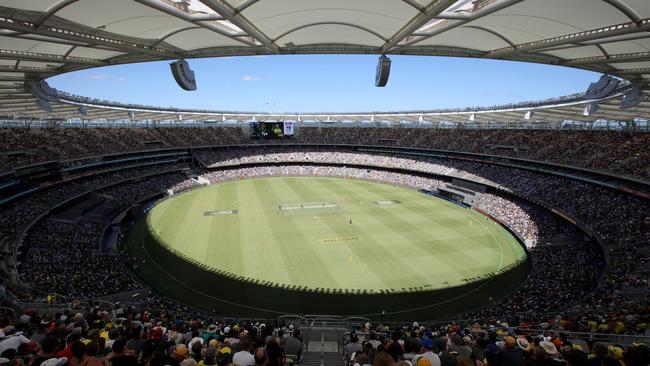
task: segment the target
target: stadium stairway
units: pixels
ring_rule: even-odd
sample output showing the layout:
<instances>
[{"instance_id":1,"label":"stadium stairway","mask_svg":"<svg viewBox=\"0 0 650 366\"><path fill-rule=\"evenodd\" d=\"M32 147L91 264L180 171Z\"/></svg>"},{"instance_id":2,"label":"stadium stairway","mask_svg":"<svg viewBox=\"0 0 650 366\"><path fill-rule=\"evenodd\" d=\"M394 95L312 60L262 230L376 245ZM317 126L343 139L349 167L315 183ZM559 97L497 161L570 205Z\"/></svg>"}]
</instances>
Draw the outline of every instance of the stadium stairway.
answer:
<instances>
[{"instance_id":1,"label":"stadium stairway","mask_svg":"<svg viewBox=\"0 0 650 366\"><path fill-rule=\"evenodd\" d=\"M299 363L302 366L344 366L345 364L341 355L338 340L342 335L342 330L324 329L318 329L311 328L302 330L307 342L307 347Z\"/></svg>"},{"instance_id":2,"label":"stadium stairway","mask_svg":"<svg viewBox=\"0 0 650 366\"><path fill-rule=\"evenodd\" d=\"M299 363L302 366L345 366L341 354L337 350L337 346L336 342L325 342L325 345L317 345L322 348L319 350L313 350L307 349ZM316 345L319 342L310 342L310 344Z\"/></svg>"}]
</instances>

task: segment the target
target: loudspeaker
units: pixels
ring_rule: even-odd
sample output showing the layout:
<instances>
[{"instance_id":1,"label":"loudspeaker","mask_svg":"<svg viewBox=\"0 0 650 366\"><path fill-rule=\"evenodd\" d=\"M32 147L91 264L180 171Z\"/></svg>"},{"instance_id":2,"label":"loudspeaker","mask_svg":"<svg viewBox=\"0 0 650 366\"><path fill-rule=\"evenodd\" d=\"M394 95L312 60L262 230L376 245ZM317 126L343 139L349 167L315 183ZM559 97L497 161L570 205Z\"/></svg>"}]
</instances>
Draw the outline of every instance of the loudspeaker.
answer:
<instances>
[{"instance_id":1,"label":"loudspeaker","mask_svg":"<svg viewBox=\"0 0 650 366\"><path fill-rule=\"evenodd\" d=\"M626 109L633 108L639 105L645 98L645 94L639 85L634 85L632 89L628 93L624 95L619 106L620 109Z\"/></svg>"},{"instance_id":2,"label":"loudspeaker","mask_svg":"<svg viewBox=\"0 0 650 366\"><path fill-rule=\"evenodd\" d=\"M183 89L187 91L193 91L197 89L197 87L194 72L190 68L188 63L184 60L179 60L170 64L172 74L178 85Z\"/></svg>"},{"instance_id":3,"label":"loudspeaker","mask_svg":"<svg viewBox=\"0 0 650 366\"><path fill-rule=\"evenodd\" d=\"M597 82L591 83L585 95L585 99L600 99L605 97L615 90L619 83L619 81L607 75L603 75Z\"/></svg>"},{"instance_id":4,"label":"loudspeaker","mask_svg":"<svg viewBox=\"0 0 650 366\"><path fill-rule=\"evenodd\" d=\"M586 105L583 111L583 116L591 116L591 115L596 113L598 110L599 109L598 104L594 103L589 103L591 104Z\"/></svg>"},{"instance_id":5,"label":"loudspeaker","mask_svg":"<svg viewBox=\"0 0 650 366\"><path fill-rule=\"evenodd\" d=\"M34 94L41 99L48 102L55 102L59 101L58 91L55 89L50 87L48 83L44 81L40 81L31 85L31 88Z\"/></svg>"},{"instance_id":6,"label":"loudspeaker","mask_svg":"<svg viewBox=\"0 0 650 366\"><path fill-rule=\"evenodd\" d=\"M379 57L376 72L376 78L375 83L376 87L384 87L387 83L389 76L390 72L391 60L387 56L383 55Z\"/></svg>"},{"instance_id":7,"label":"loudspeaker","mask_svg":"<svg viewBox=\"0 0 650 366\"><path fill-rule=\"evenodd\" d=\"M532 116L533 118L534 112L529 110L525 113L524 118L526 120L531 120Z\"/></svg>"},{"instance_id":8,"label":"loudspeaker","mask_svg":"<svg viewBox=\"0 0 650 366\"><path fill-rule=\"evenodd\" d=\"M49 113L52 113L53 110L51 105L48 101L41 99L40 98L37 102L39 108Z\"/></svg>"}]
</instances>

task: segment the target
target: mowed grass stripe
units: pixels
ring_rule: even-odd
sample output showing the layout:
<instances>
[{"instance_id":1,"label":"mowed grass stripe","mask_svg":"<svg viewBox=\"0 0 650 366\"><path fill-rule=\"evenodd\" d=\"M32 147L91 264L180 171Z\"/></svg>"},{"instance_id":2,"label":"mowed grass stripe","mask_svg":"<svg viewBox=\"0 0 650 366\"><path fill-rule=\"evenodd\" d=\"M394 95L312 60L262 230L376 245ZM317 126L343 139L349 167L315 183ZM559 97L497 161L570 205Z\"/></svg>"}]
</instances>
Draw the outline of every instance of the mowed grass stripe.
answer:
<instances>
[{"instance_id":1,"label":"mowed grass stripe","mask_svg":"<svg viewBox=\"0 0 650 366\"><path fill-rule=\"evenodd\" d=\"M301 216L283 216L277 211L277 224L284 229L279 230L272 222L270 226L275 228L272 232L272 240L275 250L280 254L283 265L276 271L287 273L291 280L290 284L304 285L317 283L317 287L339 288L340 284L330 273L320 254L315 251L313 246L309 244L308 234L303 231L305 227L300 221ZM267 184L261 180L259 184L268 187L266 206L271 210L277 210L278 205L282 204L282 197L290 197L289 192L282 184Z\"/></svg>"},{"instance_id":2,"label":"mowed grass stripe","mask_svg":"<svg viewBox=\"0 0 650 366\"><path fill-rule=\"evenodd\" d=\"M469 222L475 218L469 210L456 210L452 203L430 197L431 200L435 200L440 209L433 210L424 210L422 205L417 210L408 204L401 205L404 209L415 213L419 213L439 224L435 229L437 238L442 233L442 240L438 240L438 244L443 246L447 244L448 251L443 248L437 248L436 254L444 252L446 256L445 263L453 268L459 273L470 274L476 272L478 268L468 263L483 263L487 255L497 263L497 270L501 252L507 249L499 240L491 235L492 227L475 222L470 228ZM368 189L377 191L379 187L369 184ZM457 245L461 243L465 250L458 250ZM441 229L450 232L440 233Z\"/></svg>"},{"instance_id":3,"label":"mowed grass stripe","mask_svg":"<svg viewBox=\"0 0 650 366\"><path fill-rule=\"evenodd\" d=\"M192 243L203 240L202 233L198 233L190 231L177 231L172 229L176 224L185 227L192 224L192 214L193 210L201 210L201 204L200 195L195 192L188 192L185 197L176 204L171 197L162 203L165 209L155 212L160 214L153 217L156 219L154 223L160 231L160 235L166 238L171 236L170 240L166 240L167 244L178 243ZM200 242L200 245L184 245L174 248L187 256L194 257L193 249L199 248L203 248L204 244ZM173 209L167 208L174 205Z\"/></svg>"},{"instance_id":4,"label":"mowed grass stripe","mask_svg":"<svg viewBox=\"0 0 650 366\"><path fill-rule=\"evenodd\" d=\"M249 247L246 253L256 252L257 261L251 260L251 266L257 267L249 273L253 276L262 280L283 283L292 283L296 279L285 269L291 264L281 244L277 239L278 232L273 215L268 208L264 211L263 207L267 207L269 198L274 199L271 195L273 191L265 184L260 184L260 180L249 180L247 185L250 189L246 193L249 204L242 207L241 215L244 220L246 236L250 235L251 239L247 240ZM266 271L263 270L262 266L266 267Z\"/></svg>"},{"instance_id":5,"label":"mowed grass stripe","mask_svg":"<svg viewBox=\"0 0 650 366\"><path fill-rule=\"evenodd\" d=\"M451 203L431 197L425 197L438 205L440 209L425 209L425 204L420 204L415 208L412 204L412 196L404 197L399 195L407 191L394 187L395 192L390 192L392 199L401 199L403 204L392 206L380 206L388 212L396 213L400 218L404 219L414 226L420 227L420 222L425 220L414 220L409 218L426 216L428 220L432 220L440 225L431 225L428 229L416 230L417 233L423 233L430 232L436 240L435 246L431 246L431 236L422 241L434 249L435 256L446 255L443 263L454 268L464 278L472 277L477 272L493 272L497 269L501 251L504 251L505 262L513 261L517 258L510 245L513 241L523 257L525 254L519 243L499 226L488 220L484 227L475 222L470 229L469 222L474 218L486 221L484 216L470 210L460 210ZM386 199L384 187L366 183L366 189ZM485 258L490 258L495 264L495 268L490 270L479 264L485 262ZM494 239L489 232L497 231ZM410 211L412 214L405 214L403 210ZM460 251L459 246L468 248ZM415 202L425 202L419 199ZM409 231L414 230L410 226ZM479 265L471 265L475 262Z\"/></svg>"},{"instance_id":6,"label":"mowed grass stripe","mask_svg":"<svg viewBox=\"0 0 650 366\"><path fill-rule=\"evenodd\" d=\"M284 259L273 239L273 233L274 229L272 213L265 214L260 208L264 205L262 187L252 181L244 181L236 184L249 183L239 193L240 201L238 205L240 221L241 244L244 258L244 273L251 277L263 280L274 281L285 283L289 283L291 279L287 272L278 270L284 267ZM263 267L273 272L274 278L265 277ZM261 243L259 238L268 238L265 242Z\"/></svg>"},{"instance_id":7,"label":"mowed grass stripe","mask_svg":"<svg viewBox=\"0 0 650 366\"><path fill-rule=\"evenodd\" d=\"M438 253L436 249L439 240L443 243L449 241L444 238L444 233L433 236L404 218L407 204L403 202L402 204L391 206L381 206L377 205L371 210L374 217L380 218L385 228L391 229L377 237L377 242L384 244L391 253L399 253L401 265L394 269L400 271L390 277L393 288L397 286L406 287L425 285L430 285L442 288L441 284L457 277L457 271L447 257ZM420 193L383 185L387 188L383 193L375 191L373 198L380 199L393 199L394 195L405 201L409 198L398 195L397 190L404 190L400 193ZM418 270L420 274L403 273L403 268ZM334 184L340 186L340 182L334 180ZM359 194L356 198L363 198ZM410 284L410 286L404 286L404 284ZM373 194L371 189L369 195Z\"/></svg>"},{"instance_id":8,"label":"mowed grass stripe","mask_svg":"<svg viewBox=\"0 0 650 366\"><path fill-rule=\"evenodd\" d=\"M381 288L389 286L384 280L383 274L378 269L375 260L370 261L371 267L364 259L367 246L360 245L365 235L359 233L357 227L346 223L348 215L345 210L336 215L327 215L315 216L312 225L327 229L320 232L326 233L324 239L361 237L360 239L343 242L337 242L329 244L321 243L321 251L329 251L334 253L331 260L324 264L323 270L330 272L335 272L347 281L342 286L348 288ZM334 192L320 189L316 191L311 188L314 184L293 184L285 180L284 185L299 197L304 200L314 199L324 201L327 196L334 196ZM323 179L310 180L310 183L322 184ZM323 198L323 192L327 193ZM341 196L345 196L342 191Z\"/></svg>"},{"instance_id":9,"label":"mowed grass stripe","mask_svg":"<svg viewBox=\"0 0 650 366\"><path fill-rule=\"evenodd\" d=\"M151 213L153 226L162 228L162 238L177 249L210 266L261 280L312 287L359 289L400 289L430 285L432 289L461 284L463 279L494 272L503 253L503 266L508 265L518 257L517 248L524 253L517 241L492 221L476 222L469 228L470 219L483 220L482 215L412 190L379 183L346 179L318 177L277 177L245 180L214 185L168 200L154 207ZM277 205L289 203L310 203L335 202L341 207L334 209L300 209L292 211L280 211ZM203 216L204 211L239 209L238 215ZM402 204L378 205L372 201L398 199ZM324 239L357 238L347 241L343 240L324 243ZM499 251L492 235L499 241Z\"/></svg>"},{"instance_id":10,"label":"mowed grass stripe","mask_svg":"<svg viewBox=\"0 0 650 366\"><path fill-rule=\"evenodd\" d=\"M420 276L409 260L400 252L396 248L395 241L390 239L390 235L397 235L399 240L406 240L405 236L390 230L389 222L390 218L385 217L372 202L375 197L370 196L364 197L359 194L353 194L354 190L348 190L346 185L340 186L335 179L320 179L315 182L329 192L341 192L341 196L346 198L350 205L354 202L362 202L364 216L359 218L359 210L352 210L344 219L348 226L359 232L359 236L366 241L362 243L352 242L346 246L354 253L353 262L361 260L367 268L371 269L373 274L385 284L385 288L396 289L396 286L401 288L404 282L403 278L416 278ZM353 224L349 224L348 217L352 218ZM413 280L409 281L413 287ZM356 190L360 192L365 193L367 192Z\"/></svg>"},{"instance_id":11,"label":"mowed grass stripe","mask_svg":"<svg viewBox=\"0 0 650 366\"><path fill-rule=\"evenodd\" d=\"M470 218L456 212L451 204L436 198L426 196L423 198L433 200L437 205L435 209L421 213L438 225L431 225L432 230L426 230L422 232L430 234L435 250L433 254L441 257L443 262L449 267L453 269L457 275L449 277L455 278L460 277L465 279L467 274L482 271L473 263L483 263L489 261L497 262L498 256L494 249L499 250L499 243L491 239L488 232L481 225L473 225L469 227ZM405 210L411 210L410 205L404 205ZM448 282L454 281L448 278L444 280Z\"/></svg>"}]
</instances>

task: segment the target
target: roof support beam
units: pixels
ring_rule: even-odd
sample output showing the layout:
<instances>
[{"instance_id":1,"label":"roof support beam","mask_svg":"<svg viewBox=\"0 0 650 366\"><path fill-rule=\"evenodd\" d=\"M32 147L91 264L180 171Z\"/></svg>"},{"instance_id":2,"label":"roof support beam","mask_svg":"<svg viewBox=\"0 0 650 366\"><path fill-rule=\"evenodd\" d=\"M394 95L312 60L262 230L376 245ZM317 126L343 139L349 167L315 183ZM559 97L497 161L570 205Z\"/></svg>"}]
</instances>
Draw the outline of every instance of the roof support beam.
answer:
<instances>
[{"instance_id":1,"label":"roof support beam","mask_svg":"<svg viewBox=\"0 0 650 366\"><path fill-rule=\"evenodd\" d=\"M0 28L12 30L25 33L31 33L53 38L100 45L112 50L125 52L151 54L168 58L177 58L180 56L174 51L160 47L152 47L146 44L139 43L133 40L128 40L117 37L110 33L92 29L92 33L81 30L66 29L43 24L36 28L36 24L32 20L15 17L15 13L8 11L13 9L0 7ZM85 28L80 25L79 28Z\"/></svg>"},{"instance_id":2,"label":"roof support beam","mask_svg":"<svg viewBox=\"0 0 650 366\"><path fill-rule=\"evenodd\" d=\"M27 77L23 76L0 76L0 82L9 81L25 81L29 80Z\"/></svg>"},{"instance_id":3,"label":"roof support beam","mask_svg":"<svg viewBox=\"0 0 650 366\"><path fill-rule=\"evenodd\" d=\"M0 108L4 110L8 109L9 108L16 108L28 106L33 106L35 101L33 100L26 100L24 101L8 102L4 102L0 104Z\"/></svg>"},{"instance_id":4,"label":"roof support beam","mask_svg":"<svg viewBox=\"0 0 650 366\"><path fill-rule=\"evenodd\" d=\"M9 84L0 84L0 89L6 90L7 89L11 90L15 89L19 89L21 90L24 88L25 84L21 83L13 83ZM1 81L3 81L4 80L0 80Z\"/></svg>"},{"instance_id":5,"label":"roof support beam","mask_svg":"<svg viewBox=\"0 0 650 366\"><path fill-rule=\"evenodd\" d=\"M79 64L98 66L108 65L109 63L102 60L80 57L75 57L52 54L48 54L31 52L0 49L0 59L5 59L14 60L18 59L22 61L27 60L31 61L52 62L58 63Z\"/></svg>"},{"instance_id":6,"label":"roof support beam","mask_svg":"<svg viewBox=\"0 0 650 366\"><path fill-rule=\"evenodd\" d=\"M57 3L53 5L44 12L41 15L36 21L36 28L37 28L42 24L50 17L60 10L73 3L79 0L62 0Z\"/></svg>"},{"instance_id":7,"label":"roof support beam","mask_svg":"<svg viewBox=\"0 0 650 366\"><path fill-rule=\"evenodd\" d=\"M621 62L629 62L648 61L650 58L650 51L646 52L642 52L623 54L618 54L610 55L607 57L603 56L595 57L591 57L572 59L566 60L560 63L561 65L570 66L588 65L595 64L605 64Z\"/></svg>"},{"instance_id":8,"label":"roof support beam","mask_svg":"<svg viewBox=\"0 0 650 366\"><path fill-rule=\"evenodd\" d=\"M236 9L238 13L240 13L247 8L261 0L246 0L240 4Z\"/></svg>"},{"instance_id":9,"label":"roof support beam","mask_svg":"<svg viewBox=\"0 0 650 366\"><path fill-rule=\"evenodd\" d=\"M38 109L35 104L34 102L30 103L27 103L23 105L17 105L9 107L4 107L2 108L2 112L25 112L34 109Z\"/></svg>"},{"instance_id":10,"label":"roof support beam","mask_svg":"<svg viewBox=\"0 0 650 366\"><path fill-rule=\"evenodd\" d=\"M215 17L207 19L205 16L197 16L186 13L179 9L173 6L157 0L134 0L137 2L155 9L175 17L192 23L219 34L252 47L256 46L256 44L240 37L236 34L230 33L218 26L212 23ZM225 19L223 16L219 15L217 19L221 20Z\"/></svg>"},{"instance_id":11,"label":"roof support beam","mask_svg":"<svg viewBox=\"0 0 650 366\"><path fill-rule=\"evenodd\" d=\"M650 30L650 18L642 19L639 24L632 22L614 25L580 32L526 43L494 50L488 52L487 57L493 58L506 56L520 52L537 51L546 49L552 47L589 41L621 35L626 35Z\"/></svg>"},{"instance_id":12,"label":"roof support beam","mask_svg":"<svg viewBox=\"0 0 650 366\"><path fill-rule=\"evenodd\" d=\"M423 7L420 3L415 0L402 0L402 1L411 6L419 11L422 11Z\"/></svg>"},{"instance_id":13,"label":"roof support beam","mask_svg":"<svg viewBox=\"0 0 650 366\"><path fill-rule=\"evenodd\" d=\"M424 8L419 11L419 13L406 24L396 33L385 42L381 49L381 53L383 54L388 52L400 42L411 35L416 31L456 2L456 0L434 0Z\"/></svg>"},{"instance_id":14,"label":"roof support beam","mask_svg":"<svg viewBox=\"0 0 650 366\"><path fill-rule=\"evenodd\" d=\"M19 66L18 67L7 65L0 65L0 72L4 72L27 73L37 73L42 74L55 73L55 70L53 69L39 67Z\"/></svg>"},{"instance_id":15,"label":"roof support beam","mask_svg":"<svg viewBox=\"0 0 650 366\"><path fill-rule=\"evenodd\" d=\"M650 74L650 68L638 68L634 69L623 69L618 71L618 74L623 75L633 75Z\"/></svg>"},{"instance_id":16,"label":"roof support beam","mask_svg":"<svg viewBox=\"0 0 650 366\"><path fill-rule=\"evenodd\" d=\"M404 47L417 43L439 34L450 30L474 20L493 13L511 6L524 0L501 0L485 6L472 13L468 16L456 21L449 21L441 27L439 27L428 33L424 34L406 42L403 46Z\"/></svg>"},{"instance_id":17,"label":"roof support beam","mask_svg":"<svg viewBox=\"0 0 650 366\"><path fill-rule=\"evenodd\" d=\"M238 9L233 7L225 0L199 0L204 4L235 25L245 32L254 39L263 44L266 50L273 54L279 54L279 48L269 37L259 30L256 26L240 13Z\"/></svg>"},{"instance_id":18,"label":"roof support beam","mask_svg":"<svg viewBox=\"0 0 650 366\"><path fill-rule=\"evenodd\" d=\"M602 0L605 2L611 5L627 16L632 21L638 24L640 24L641 20L642 20L640 16L631 8L626 4L623 3L619 0Z\"/></svg>"},{"instance_id":19,"label":"roof support beam","mask_svg":"<svg viewBox=\"0 0 650 366\"><path fill-rule=\"evenodd\" d=\"M29 34L18 32L13 33L15 34L5 34L5 36L15 38L26 39L44 42L52 42L53 40L49 37L44 36L36 34ZM92 47L99 49L103 49L112 51L116 51L113 49L111 49L101 46L92 45L86 42L80 42L63 39L59 38L54 41L59 44L64 44L73 46Z\"/></svg>"}]
</instances>

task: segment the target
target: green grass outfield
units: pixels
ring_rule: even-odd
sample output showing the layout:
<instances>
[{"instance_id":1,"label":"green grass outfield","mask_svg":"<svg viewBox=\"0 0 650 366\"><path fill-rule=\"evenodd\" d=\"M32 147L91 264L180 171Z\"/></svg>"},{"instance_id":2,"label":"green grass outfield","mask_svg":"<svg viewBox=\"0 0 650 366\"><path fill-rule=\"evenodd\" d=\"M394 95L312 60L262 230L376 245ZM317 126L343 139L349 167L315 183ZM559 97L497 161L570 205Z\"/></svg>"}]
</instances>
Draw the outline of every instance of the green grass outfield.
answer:
<instances>
[{"instance_id":1,"label":"green grass outfield","mask_svg":"<svg viewBox=\"0 0 650 366\"><path fill-rule=\"evenodd\" d=\"M476 212L407 188L358 180L316 177L276 177L227 182L193 190L162 201L151 210L148 217L149 230L172 249L211 268L252 279L309 288L340 289L401 292L414 288L432 290L463 285L467 279L482 277L523 259L527 256L521 245L507 230Z\"/></svg>"}]
</instances>

